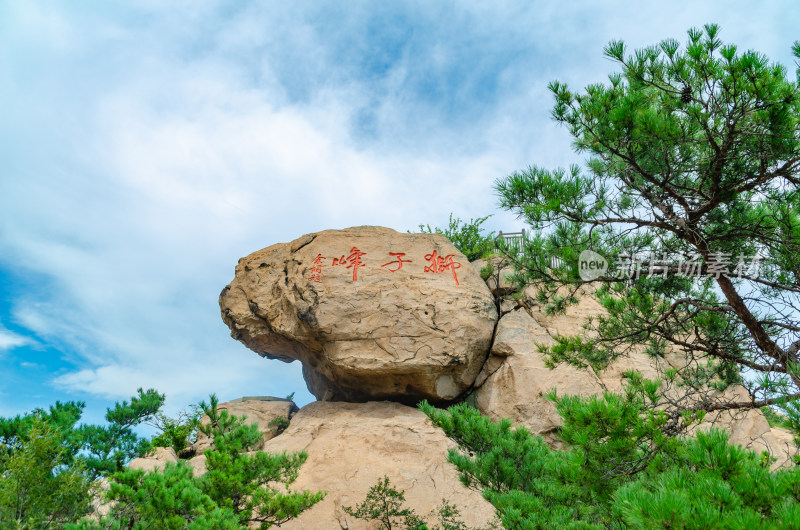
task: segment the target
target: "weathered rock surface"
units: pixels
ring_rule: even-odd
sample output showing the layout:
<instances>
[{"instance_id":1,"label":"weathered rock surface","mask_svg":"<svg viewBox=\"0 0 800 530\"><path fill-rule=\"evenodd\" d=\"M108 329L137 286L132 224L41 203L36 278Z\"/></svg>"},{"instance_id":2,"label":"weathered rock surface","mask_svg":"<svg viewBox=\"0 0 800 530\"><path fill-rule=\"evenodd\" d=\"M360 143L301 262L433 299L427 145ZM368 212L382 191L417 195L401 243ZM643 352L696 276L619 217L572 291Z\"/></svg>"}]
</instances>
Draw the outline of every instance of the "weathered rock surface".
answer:
<instances>
[{"instance_id":1,"label":"weathered rock surface","mask_svg":"<svg viewBox=\"0 0 800 530\"><path fill-rule=\"evenodd\" d=\"M230 415L246 416L245 424L256 424L263 435L264 443L279 433L279 426L272 422L279 419L284 420L287 425L291 415L298 410L297 406L289 400L267 396L245 397L222 403L217 406L219 411L226 410ZM203 432L198 432L197 441L192 447L195 453L199 455L206 451L213 445L211 440ZM201 420L204 425L210 421L205 415Z\"/></svg>"},{"instance_id":2,"label":"weathered rock surface","mask_svg":"<svg viewBox=\"0 0 800 530\"><path fill-rule=\"evenodd\" d=\"M789 431L779 428L770 427L762 411L757 409L752 409L747 411L738 413L726 412L718 416L713 424L729 431L731 435L729 441L732 445L740 445L759 454L765 450L776 460L772 463L771 469L794 466L792 457L798 453L798 447L793 441L794 436ZM703 427L710 426L707 422Z\"/></svg>"},{"instance_id":3,"label":"weathered rock surface","mask_svg":"<svg viewBox=\"0 0 800 530\"><path fill-rule=\"evenodd\" d=\"M359 227L308 234L290 243L275 244L239 260L233 281L220 294L221 315L234 337L262 356L285 361L301 360L308 388L319 400L354 401L389 399L413 402L422 398L438 401L453 400L472 385L488 353L497 314L491 293L477 272L451 243L439 234L405 234L381 227Z\"/></svg>"},{"instance_id":4,"label":"weathered rock surface","mask_svg":"<svg viewBox=\"0 0 800 530\"><path fill-rule=\"evenodd\" d=\"M794 457L800 454L800 449L794 441L794 435L788 430L773 427L759 436L751 438L744 446L757 452L768 451L776 460L771 466L772 469L783 468L794 466Z\"/></svg>"},{"instance_id":5,"label":"weathered rock surface","mask_svg":"<svg viewBox=\"0 0 800 530\"><path fill-rule=\"evenodd\" d=\"M167 463L177 463L178 459L174 449L170 448L158 447L144 457L133 459L128 466L130 470L142 470L148 472L159 470L163 471Z\"/></svg>"},{"instance_id":6,"label":"weathered rock surface","mask_svg":"<svg viewBox=\"0 0 800 530\"><path fill-rule=\"evenodd\" d=\"M109 515L114 505L114 501L108 501L104 498L106 493L110 488L110 481L106 476L95 481L94 488L90 490L91 496L91 500L90 504L91 508L90 514L86 517L90 521L99 521L100 519Z\"/></svg>"},{"instance_id":7,"label":"weathered rock surface","mask_svg":"<svg viewBox=\"0 0 800 530\"><path fill-rule=\"evenodd\" d=\"M439 506L444 497L460 510L465 523L471 527L486 527L494 518L494 507L477 491L466 488L459 480L456 468L446 461L448 448L455 446L438 427L433 426L421 411L398 403L386 402L351 403L314 402L304 407L294 416L288 430L266 443L265 450L272 452L291 451L307 451L308 459L300 469L298 478L290 487L296 490L328 491L326 498L294 520L280 526L287 529L338 528L354 530L376 528L374 524L355 519L344 512L341 506L355 506L364 500L370 488L386 475L397 490L405 490L406 505L424 516Z\"/></svg>"},{"instance_id":8,"label":"weathered rock surface","mask_svg":"<svg viewBox=\"0 0 800 530\"><path fill-rule=\"evenodd\" d=\"M336 528L355 530L375 528L374 524L353 518L343 511L342 506L354 506L364 501L368 491L385 475L396 489L405 491L406 506L423 516L438 508L444 497L460 510L463 521L471 527L485 528L495 519L493 506L476 491L462 486L455 467L447 462L447 450L455 445L417 409L393 402L346 403L342 402L313 402L294 415L288 428L278 436L267 441L262 450L275 453L305 451L309 457L300 469L298 478L289 486L294 490L327 491L326 498L296 519L283 524L281 528L297 529ZM198 455L189 460L195 477L206 473L206 455Z\"/></svg>"},{"instance_id":9,"label":"weathered rock surface","mask_svg":"<svg viewBox=\"0 0 800 530\"><path fill-rule=\"evenodd\" d=\"M723 428L730 433L729 443L747 448L759 453L766 451L776 460L770 466L774 469L793 465L792 457L798 453L798 447L793 441L793 435L789 431L779 428L771 428L761 409L748 409L744 410L730 410L707 414L704 422L695 429ZM751 397L746 388L739 384L728 389L725 397L731 401L749 401Z\"/></svg>"},{"instance_id":10,"label":"weathered rock surface","mask_svg":"<svg viewBox=\"0 0 800 530\"><path fill-rule=\"evenodd\" d=\"M206 462L207 458L205 454L201 454L191 458L188 463L192 468L193 476L198 477L206 473L207 469L206 466Z\"/></svg>"},{"instance_id":11,"label":"weathered rock surface","mask_svg":"<svg viewBox=\"0 0 800 530\"><path fill-rule=\"evenodd\" d=\"M592 370L580 370L568 365L560 365L553 369L547 368L536 344L548 345L554 342L548 331L522 309L503 316L498 323L495 342L492 348L491 355L477 381L476 399L479 410L493 419L508 418L524 425L534 433L544 435L549 441L553 441L552 432L561 425L561 420L553 404L544 395L555 387L559 393L590 395L602 392L605 388Z\"/></svg>"},{"instance_id":12,"label":"weathered rock surface","mask_svg":"<svg viewBox=\"0 0 800 530\"><path fill-rule=\"evenodd\" d=\"M517 309L502 316L498 324L491 354L476 381L476 404L483 413L494 419L508 418L542 436L554 447L561 448L555 432L562 422L552 403L542 395L553 388L560 394L596 395L605 390L619 393L624 388L624 372L634 369L649 379L662 379L666 369L686 367L687 357L673 349L663 358L654 358L634 348L597 375L590 369L579 369L563 364L552 370L547 367L537 345L552 345L554 336L585 335L589 333L582 328L587 319L603 314L603 307L590 295L585 292L577 304L569 307L563 315L547 315L535 306ZM731 435L730 442L760 452L766 450L777 459L773 464L773 468L790 465L792 457L798 450L789 431L770 427L760 409L743 411L726 411L707 415L705 421L697 428L706 429L713 426L726 429ZM751 398L744 387L738 386L728 390L723 399L733 401L746 401Z\"/></svg>"}]
</instances>

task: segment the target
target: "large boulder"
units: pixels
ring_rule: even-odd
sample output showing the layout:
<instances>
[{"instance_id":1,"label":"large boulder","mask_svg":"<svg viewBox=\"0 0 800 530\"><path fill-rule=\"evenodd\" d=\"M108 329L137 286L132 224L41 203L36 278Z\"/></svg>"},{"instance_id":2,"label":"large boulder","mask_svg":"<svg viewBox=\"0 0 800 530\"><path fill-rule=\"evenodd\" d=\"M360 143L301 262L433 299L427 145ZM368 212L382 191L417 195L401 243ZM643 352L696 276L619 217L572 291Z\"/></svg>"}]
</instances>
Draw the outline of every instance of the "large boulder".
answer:
<instances>
[{"instance_id":1,"label":"large boulder","mask_svg":"<svg viewBox=\"0 0 800 530\"><path fill-rule=\"evenodd\" d=\"M220 293L221 314L233 337L264 357L286 361L301 360L308 388L319 400L355 402L382 399L412 402L424 398L438 402L454 400L472 385L487 356L497 315L492 293L465 257L441 234L403 234L387 228L363 226L341 230L328 230L304 236L292 242L273 245L239 260L233 281Z\"/></svg>"},{"instance_id":2,"label":"large boulder","mask_svg":"<svg viewBox=\"0 0 800 530\"><path fill-rule=\"evenodd\" d=\"M291 489L298 490L327 491L327 497L297 518L280 526L287 529L338 528L354 530L376 528L375 524L355 519L344 512L343 506L353 507L364 501L369 489L386 475L396 490L405 490L406 506L425 516L438 507L444 498L460 510L463 521L470 527L485 528L495 518L493 506L476 490L465 487L459 480L456 468L447 462L447 451L456 445L418 409L392 402L345 403L315 402L304 407L293 417L287 431L265 443L264 450L271 452L289 452L306 451L308 457Z\"/></svg>"}]
</instances>

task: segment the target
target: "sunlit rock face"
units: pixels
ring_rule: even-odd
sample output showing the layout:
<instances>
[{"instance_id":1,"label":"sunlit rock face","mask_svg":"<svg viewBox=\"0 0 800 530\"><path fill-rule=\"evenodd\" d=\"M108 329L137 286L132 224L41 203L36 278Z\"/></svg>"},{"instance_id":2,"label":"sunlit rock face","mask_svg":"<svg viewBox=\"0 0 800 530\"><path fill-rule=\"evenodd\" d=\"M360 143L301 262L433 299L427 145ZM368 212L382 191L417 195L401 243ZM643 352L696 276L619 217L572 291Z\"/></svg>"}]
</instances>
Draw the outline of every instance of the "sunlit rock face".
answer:
<instances>
[{"instance_id":1,"label":"sunlit rock face","mask_svg":"<svg viewBox=\"0 0 800 530\"><path fill-rule=\"evenodd\" d=\"M340 402L329 403L315 402L304 407L293 417L287 431L264 444L265 450L273 453L305 451L309 457L299 471L298 478L290 487L294 490L327 491L326 498L295 519L281 525L281 529L342 528L353 530L376 529L375 523L356 519L344 512L343 506L355 506L363 501L370 489L384 476L389 477L394 488L405 493L405 505L422 515L437 510L444 497L459 509L463 522L471 528L487 528L495 518L495 508L476 490L463 485L454 466L447 462L448 451L457 446L418 409L391 402L346 403Z\"/></svg>"},{"instance_id":2,"label":"sunlit rock face","mask_svg":"<svg viewBox=\"0 0 800 530\"><path fill-rule=\"evenodd\" d=\"M488 354L498 314L490 290L464 256L443 236L436 234L410 234L379 227L365 226L307 234L292 242L273 245L239 260L233 281L220 294L221 317L230 328L232 337L264 357L286 361L301 360L308 388L319 400L355 402L382 399L411 402L424 398L438 402L454 400L472 385Z\"/></svg>"}]
</instances>

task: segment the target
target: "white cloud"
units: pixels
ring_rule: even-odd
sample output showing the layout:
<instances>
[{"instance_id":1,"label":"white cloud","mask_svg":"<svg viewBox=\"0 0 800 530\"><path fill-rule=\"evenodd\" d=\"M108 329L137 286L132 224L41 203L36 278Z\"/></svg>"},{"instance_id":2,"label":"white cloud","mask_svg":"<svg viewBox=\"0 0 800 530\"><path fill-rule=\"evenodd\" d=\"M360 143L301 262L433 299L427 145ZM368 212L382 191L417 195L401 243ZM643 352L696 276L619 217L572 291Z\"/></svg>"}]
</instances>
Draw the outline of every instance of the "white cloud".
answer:
<instances>
[{"instance_id":1,"label":"white cloud","mask_svg":"<svg viewBox=\"0 0 800 530\"><path fill-rule=\"evenodd\" d=\"M603 43L620 36L636 47L670 35L683 40L686 28L718 18L725 39L758 49L786 63L798 16L786 8L778 21L744 4L672 5L669 17L658 9L586 2L577 5L510 3L489 9L477 3L454 12L422 2L377 13L369 4L312 6L302 10L270 4L246 5L232 12L213 4L136 8L46 12L22 1L0 13L0 40L1 92L0 159L4 165L0 194L0 265L27 269L51 279L51 289L19 295L14 304L15 320L72 355L79 368L55 379L60 388L118 399L129 396L138 386L154 386L171 397L192 400L212 392L283 394L304 388L298 366L263 360L230 338L218 315L217 294L232 277L237 258L268 245L321 229L375 223L406 231L423 222L443 226L450 211L463 218L490 214L495 208L492 181L529 164L553 166L575 162L567 133L550 122L547 82L557 78L578 86L603 79L613 68L600 54ZM499 212L490 222L493 229L516 230L521 226L510 214Z\"/></svg>"},{"instance_id":2,"label":"white cloud","mask_svg":"<svg viewBox=\"0 0 800 530\"><path fill-rule=\"evenodd\" d=\"M33 343L33 341L27 337L22 336L2 328L0 328L0 352L28 345Z\"/></svg>"}]
</instances>

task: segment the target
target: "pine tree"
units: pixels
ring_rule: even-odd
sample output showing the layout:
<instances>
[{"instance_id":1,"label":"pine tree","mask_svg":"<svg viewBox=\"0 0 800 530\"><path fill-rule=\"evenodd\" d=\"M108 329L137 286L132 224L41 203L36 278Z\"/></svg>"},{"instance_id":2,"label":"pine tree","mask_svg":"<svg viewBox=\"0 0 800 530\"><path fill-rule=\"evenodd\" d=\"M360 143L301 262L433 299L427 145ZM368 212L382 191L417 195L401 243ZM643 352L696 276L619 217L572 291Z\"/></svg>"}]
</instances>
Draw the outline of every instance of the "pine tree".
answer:
<instances>
[{"instance_id":1,"label":"pine tree","mask_svg":"<svg viewBox=\"0 0 800 530\"><path fill-rule=\"evenodd\" d=\"M111 478L105 500L111 504L111 514L97 521L86 519L67 527L72 529L93 530L143 529L154 528L169 530L222 530L243 528L230 508L220 507L210 496L203 492L193 474L192 468L182 461L175 464L168 464L159 472L147 473L141 470L126 470L115 473Z\"/></svg>"},{"instance_id":2,"label":"pine tree","mask_svg":"<svg viewBox=\"0 0 800 530\"><path fill-rule=\"evenodd\" d=\"M696 438L662 435L661 426L666 417L649 407L658 383L633 376L625 393L586 397L550 395L564 423L559 434L567 450L551 450L540 436L533 436L523 427L512 428L510 420L494 422L463 402L443 411L423 402L419 408L459 446L449 451L448 460L457 467L463 484L480 490L495 507L505 529L697 528L800 528L800 466L770 473L770 460L728 443L728 433L715 429L698 432Z\"/></svg>"},{"instance_id":3,"label":"pine tree","mask_svg":"<svg viewBox=\"0 0 800 530\"><path fill-rule=\"evenodd\" d=\"M355 507L344 506L343 510L348 514L358 519L379 522L383 530L411 529L416 530L423 526L423 520L411 509L404 506L405 496L403 491L399 491L392 486L388 476L384 476L378 483L371 487L364 501Z\"/></svg>"},{"instance_id":4,"label":"pine tree","mask_svg":"<svg viewBox=\"0 0 800 530\"><path fill-rule=\"evenodd\" d=\"M160 411L146 423L158 429L159 433L150 440L151 447L172 447L178 456L188 455L192 453L190 446L195 442L200 421L203 411L199 405L191 405L188 410L180 411L176 417L169 417Z\"/></svg>"},{"instance_id":5,"label":"pine tree","mask_svg":"<svg viewBox=\"0 0 800 530\"><path fill-rule=\"evenodd\" d=\"M201 403L200 407L210 421L199 428L213 440L213 448L205 452L207 473L194 478L192 468L186 463L168 464L159 472L146 473L140 470L124 470L112 475L107 500L113 503L110 515L96 522L85 520L73 528L100 530L123 528L209 529L247 528L254 524L261 528L269 528L292 519L325 497L325 492L292 491L288 489L307 457L306 453L273 454L254 450L263 442L262 435L255 424L245 425L245 419L219 410L217 396L211 395L209 404Z\"/></svg>"},{"instance_id":6,"label":"pine tree","mask_svg":"<svg viewBox=\"0 0 800 530\"><path fill-rule=\"evenodd\" d=\"M16 446L0 457L0 529L13 528L51 528L77 519L88 513L91 499L90 493L92 482L83 468L75 464L73 456L64 444L63 431L37 416L31 422Z\"/></svg>"},{"instance_id":7,"label":"pine tree","mask_svg":"<svg viewBox=\"0 0 800 530\"><path fill-rule=\"evenodd\" d=\"M364 501L354 507L348 506L343 506L343 510L348 514L358 519L369 521L377 521L383 530L472 530L462 521L460 509L443 498L437 510L432 510L428 515L428 519L435 519L436 523L429 524L412 509L405 506L405 492L397 489L392 485L388 476L384 475L377 483L370 488ZM493 522L491 528L495 528Z\"/></svg>"},{"instance_id":8,"label":"pine tree","mask_svg":"<svg viewBox=\"0 0 800 530\"><path fill-rule=\"evenodd\" d=\"M230 508L241 523L259 523L263 529L292 519L324 498L325 492L289 491L288 486L296 479L300 466L308 459L305 452L290 454L285 453L275 454L260 451L248 453L259 446L264 439L256 424L244 425L245 418L231 415L226 410L218 411L218 399L212 394L209 405L201 404L210 421L199 428L213 439L214 449L205 453L207 472L199 481L200 488L220 506ZM274 484L284 484L284 492L274 488Z\"/></svg>"},{"instance_id":9,"label":"pine tree","mask_svg":"<svg viewBox=\"0 0 800 530\"><path fill-rule=\"evenodd\" d=\"M719 40L719 28L714 24L689 31L685 49L672 39L628 54L622 41L611 41L604 53L622 69L609 76L609 84L591 84L581 94L556 81L549 86L556 99L552 117L570 130L576 150L589 156L585 169L573 165L569 170L531 167L496 182L502 206L518 214L535 229L522 255L508 253L516 267L518 284L537 286L539 302L556 312L575 302L578 289L590 282L608 314L589 323L595 334L559 338L556 345L546 350L551 362L600 368L642 344L650 355L661 356L669 347L687 354L690 362L686 368L665 376L666 384L683 396L661 404L671 409L675 421L683 410L745 409L777 404L786 406L786 413L800 418L797 409L785 404L800 398L800 329L797 312L800 302L800 97L797 81L787 78L786 69L754 51L738 52L737 47ZM735 382L747 384L753 399L730 403L718 391ZM588 263L611 265L605 274L594 274ZM554 267L552 257L559 257L562 265ZM792 50L800 59L800 42Z\"/></svg>"},{"instance_id":10,"label":"pine tree","mask_svg":"<svg viewBox=\"0 0 800 530\"><path fill-rule=\"evenodd\" d=\"M115 403L115 407L107 409L106 415L107 425L81 425L74 430L71 437L84 452L80 457L95 478L123 470L131 459L144 455L151 447L149 442L135 433L132 428L153 418L164 404L165 396L152 389L145 391L139 388L136 395L131 400Z\"/></svg>"},{"instance_id":11,"label":"pine tree","mask_svg":"<svg viewBox=\"0 0 800 530\"><path fill-rule=\"evenodd\" d=\"M96 479L123 469L130 459L145 454L150 444L131 429L157 412L163 403L164 397L153 390L144 391L139 389L138 394L128 402L117 403L107 411L108 425L78 425L85 406L83 402L58 402L46 410L40 409L12 418L0 418L0 528L45 528L77 520L89 511Z\"/></svg>"}]
</instances>

